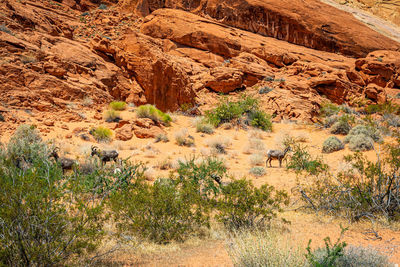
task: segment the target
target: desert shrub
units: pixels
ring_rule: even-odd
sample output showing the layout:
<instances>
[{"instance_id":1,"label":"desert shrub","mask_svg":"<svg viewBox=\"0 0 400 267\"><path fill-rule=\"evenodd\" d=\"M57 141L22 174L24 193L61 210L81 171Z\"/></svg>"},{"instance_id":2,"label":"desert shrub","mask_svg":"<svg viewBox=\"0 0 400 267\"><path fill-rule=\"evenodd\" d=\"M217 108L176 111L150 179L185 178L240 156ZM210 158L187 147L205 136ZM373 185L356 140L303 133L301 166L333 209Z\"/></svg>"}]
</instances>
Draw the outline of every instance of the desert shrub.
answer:
<instances>
[{"instance_id":1,"label":"desert shrub","mask_svg":"<svg viewBox=\"0 0 400 267\"><path fill-rule=\"evenodd\" d=\"M112 137L112 131L106 127L100 126L96 128L92 128L90 131L90 134L99 142L110 142Z\"/></svg>"},{"instance_id":2,"label":"desert shrub","mask_svg":"<svg viewBox=\"0 0 400 267\"><path fill-rule=\"evenodd\" d=\"M345 143L350 142L350 138L351 140L352 136L356 136L361 135L369 137L374 141L379 143L383 142L383 139L379 131L380 130L378 130L371 126L361 125L356 125L355 127L350 130L348 134L344 140Z\"/></svg>"},{"instance_id":3,"label":"desert shrub","mask_svg":"<svg viewBox=\"0 0 400 267\"><path fill-rule=\"evenodd\" d=\"M78 257L82 258L88 253L93 252L99 245L103 234L102 227L104 218L102 214L102 201L96 197L96 193L85 189L80 182L86 179L78 174L71 176L63 175L61 168L56 164L48 160L48 156L38 151L30 153L36 156L30 159L28 167L23 171L15 165L9 153L4 149L0 156L0 222L0 266L45 266L62 265L75 262ZM14 149L13 146L33 148L28 139L34 140L40 148L46 146L36 137L23 135L24 137L18 144L14 142L8 144L8 148L17 152L19 148ZM24 127L28 132L32 134L32 129ZM22 133L21 129L14 137Z\"/></svg>"},{"instance_id":4,"label":"desert shrub","mask_svg":"<svg viewBox=\"0 0 400 267\"><path fill-rule=\"evenodd\" d=\"M47 145L43 142L39 132L35 126L23 124L18 127L10 139L7 148L7 153L9 158L16 163L23 159L26 163L33 162L35 158L42 158L48 154L48 150Z\"/></svg>"},{"instance_id":5,"label":"desert shrub","mask_svg":"<svg viewBox=\"0 0 400 267\"><path fill-rule=\"evenodd\" d=\"M292 242L271 231L240 231L235 233L230 237L229 242L228 251L234 265L238 267L248 267L271 266L280 266L301 267L305 266L305 261L304 254L299 247L295 246Z\"/></svg>"},{"instance_id":6,"label":"desert shrub","mask_svg":"<svg viewBox=\"0 0 400 267\"><path fill-rule=\"evenodd\" d=\"M259 89L259 94L266 94L274 90L273 89L273 88L266 86L263 87Z\"/></svg>"},{"instance_id":7,"label":"desert shrub","mask_svg":"<svg viewBox=\"0 0 400 267\"><path fill-rule=\"evenodd\" d=\"M119 111L125 110L127 107L127 103L122 101L114 101L109 104L110 109L114 110Z\"/></svg>"},{"instance_id":8,"label":"desert shrub","mask_svg":"<svg viewBox=\"0 0 400 267\"><path fill-rule=\"evenodd\" d=\"M314 174L315 175L324 172L328 170L328 165L323 162L321 158L315 158L314 160L307 150L306 146L304 146L297 144L295 144L291 147L293 147L293 153L289 160L287 164L287 169L292 169L298 172L299 174L301 171L305 171L310 174Z\"/></svg>"},{"instance_id":9,"label":"desert shrub","mask_svg":"<svg viewBox=\"0 0 400 267\"><path fill-rule=\"evenodd\" d=\"M330 153L344 149L344 145L342 141L336 137L332 136L331 136L324 141L322 148L322 152L326 153Z\"/></svg>"},{"instance_id":10,"label":"desert shrub","mask_svg":"<svg viewBox=\"0 0 400 267\"><path fill-rule=\"evenodd\" d=\"M324 239L325 243L325 247L321 248L318 248L312 252L308 245L306 258L309 262L311 266L335 266L339 267L356 266L383 267L394 266L389 261L387 256L377 251L371 247L353 246L349 246L344 242L340 242L342 235L333 245L329 237ZM346 229L341 230L345 231Z\"/></svg>"},{"instance_id":11,"label":"desert shrub","mask_svg":"<svg viewBox=\"0 0 400 267\"><path fill-rule=\"evenodd\" d=\"M81 181L83 186L86 190L100 194L111 194L123 190L138 179L142 177L145 170L144 166L140 164L135 164L133 165L126 160L122 161L118 166L112 165L107 166L109 167L105 167L97 160L93 158L87 159L84 163L79 165L78 174L84 175L85 179Z\"/></svg>"},{"instance_id":12,"label":"desert shrub","mask_svg":"<svg viewBox=\"0 0 400 267\"><path fill-rule=\"evenodd\" d=\"M212 149L213 151L213 152L221 154L227 154L226 149L231 145L231 141L229 137L221 136L220 136L215 137L215 138L207 140L206 145Z\"/></svg>"},{"instance_id":13,"label":"desert shrub","mask_svg":"<svg viewBox=\"0 0 400 267\"><path fill-rule=\"evenodd\" d=\"M308 247L306 248L307 252L306 257L311 266L322 267L330 267L337 266L337 261L344 256L344 248L348 245L344 242L340 241L344 233L348 229L342 228L341 236L337 240L333 245L329 237L324 238L325 248L319 248L312 252L310 247L311 239L309 241Z\"/></svg>"},{"instance_id":14,"label":"desert shrub","mask_svg":"<svg viewBox=\"0 0 400 267\"><path fill-rule=\"evenodd\" d=\"M328 102L323 104L322 103L320 110L321 115L325 117L328 117L339 113L340 109L340 106Z\"/></svg>"},{"instance_id":15,"label":"desert shrub","mask_svg":"<svg viewBox=\"0 0 400 267\"><path fill-rule=\"evenodd\" d=\"M287 193L283 190L275 190L273 186L265 184L258 188L253 185L252 182L245 179L238 180L235 180L221 187L222 191L217 203L218 211L216 217L218 221L224 224L230 230L245 228L258 228L266 225L282 211L282 206L288 205L289 201Z\"/></svg>"},{"instance_id":16,"label":"desert shrub","mask_svg":"<svg viewBox=\"0 0 400 267\"><path fill-rule=\"evenodd\" d=\"M220 193L220 184L223 178L227 177L227 170L225 165L222 161L217 158L209 157L199 162L195 158L191 158L187 160L183 161L179 161L179 166L177 170L178 176L178 180L185 186L190 187L196 192L203 197L208 198L212 198L216 196Z\"/></svg>"},{"instance_id":17,"label":"desert shrub","mask_svg":"<svg viewBox=\"0 0 400 267\"><path fill-rule=\"evenodd\" d=\"M242 100L235 102L231 102L224 98L215 109L206 112L206 117L209 123L210 123L216 127L224 123L235 121L238 122L243 122L249 125L263 130L270 131L272 128L272 124L267 114L259 109L259 105L257 100L251 97L247 97Z\"/></svg>"},{"instance_id":18,"label":"desert shrub","mask_svg":"<svg viewBox=\"0 0 400 267\"><path fill-rule=\"evenodd\" d=\"M363 134L358 134L360 135L352 135L347 139L346 139L349 143L349 149L352 151L368 151L373 149L374 147L374 143L372 138Z\"/></svg>"},{"instance_id":19,"label":"desert shrub","mask_svg":"<svg viewBox=\"0 0 400 267\"><path fill-rule=\"evenodd\" d=\"M98 8L98 9L103 10L107 10L107 5L104 4L100 4Z\"/></svg>"},{"instance_id":20,"label":"desert shrub","mask_svg":"<svg viewBox=\"0 0 400 267\"><path fill-rule=\"evenodd\" d=\"M189 147L194 146L194 139L191 135L190 136L188 131L186 128L182 128L182 129L175 133L175 139L177 144L181 146L187 146Z\"/></svg>"},{"instance_id":21,"label":"desert shrub","mask_svg":"<svg viewBox=\"0 0 400 267\"><path fill-rule=\"evenodd\" d=\"M325 128L329 128L338 121L339 116L337 115L330 115L332 116L328 116L324 121L323 124Z\"/></svg>"},{"instance_id":22,"label":"desert shrub","mask_svg":"<svg viewBox=\"0 0 400 267\"><path fill-rule=\"evenodd\" d=\"M395 97L396 99L400 99L400 93L397 93Z\"/></svg>"},{"instance_id":23,"label":"desert shrub","mask_svg":"<svg viewBox=\"0 0 400 267\"><path fill-rule=\"evenodd\" d=\"M198 132L209 134L213 134L214 132L214 126L206 121L205 118L201 117L199 117L194 120L194 125L196 129L197 133Z\"/></svg>"},{"instance_id":24,"label":"desert shrub","mask_svg":"<svg viewBox=\"0 0 400 267\"><path fill-rule=\"evenodd\" d=\"M257 177L260 177L265 175L266 173L266 172L265 168L261 167L254 167L250 169L249 172L251 174Z\"/></svg>"},{"instance_id":25,"label":"desert shrub","mask_svg":"<svg viewBox=\"0 0 400 267\"><path fill-rule=\"evenodd\" d=\"M171 116L161 111L154 106L149 104L145 105L143 105L138 107L136 111L136 113L139 118L147 118L151 119L155 122L157 123L161 123L167 125L169 125L172 120Z\"/></svg>"},{"instance_id":26,"label":"desert shrub","mask_svg":"<svg viewBox=\"0 0 400 267\"><path fill-rule=\"evenodd\" d=\"M398 174L400 167L400 137L397 137L396 143L390 144L385 146L385 154L380 156L377 161L370 161L359 152L344 158L353 167L342 171L335 177L331 174L327 173L312 180L311 184L302 185L302 194L304 201L312 206L315 210L325 210L337 216L344 216L353 220L358 220L364 217L373 218L376 216L383 216L390 220L398 220L400 217L400 178Z\"/></svg>"},{"instance_id":27,"label":"desert shrub","mask_svg":"<svg viewBox=\"0 0 400 267\"><path fill-rule=\"evenodd\" d=\"M256 154L252 154L249 158L249 161L251 166L263 165L264 161L264 155L258 153L254 153Z\"/></svg>"},{"instance_id":28,"label":"desert shrub","mask_svg":"<svg viewBox=\"0 0 400 267\"><path fill-rule=\"evenodd\" d=\"M171 182L156 182L152 185L144 182L139 182L129 186L119 194L114 194L111 198L111 208L116 219L119 232L133 234L144 239L148 239L157 243L167 243L174 240L183 242L186 238L199 232L203 226L208 226L208 216L197 206L199 199L194 197L190 187L182 187L172 179Z\"/></svg>"},{"instance_id":29,"label":"desert shrub","mask_svg":"<svg viewBox=\"0 0 400 267\"><path fill-rule=\"evenodd\" d=\"M380 114L395 114L399 115L400 113L400 105L399 105L389 101L382 104L376 104L368 105L365 109L366 113L369 114L379 113Z\"/></svg>"},{"instance_id":30,"label":"desert shrub","mask_svg":"<svg viewBox=\"0 0 400 267\"><path fill-rule=\"evenodd\" d=\"M346 104L342 104L340 107L340 110L347 114L356 114L356 112L350 107Z\"/></svg>"},{"instance_id":31,"label":"desert shrub","mask_svg":"<svg viewBox=\"0 0 400 267\"><path fill-rule=\"evenodd\" d=\"M348 134L351 129L351 125L347 121L338 119L338 121L333 124L330 130L330 133L335 134L340 134L344 135Z\"/></svg>"},{"instance_id":32,"label":"desert shrub","mask_svg":"<svg viewBox=\"0 0 400 267\"><path fill-rule=\"evenodd\" d=\"M163 133L159 134L155 137L155 141L156 143L161 142L161 141L165 143L169 142L169 139L167 135L165 134L161 134Z\"/></svg>"},{"instance_id":33,"label":"desert shrub","mask_svg":"<svg viewBox=\"0 0 400 267\"><path fill-rule=\"evenodd\" d=\"M382 120L387 123L388 126L395 127L400 127L400 116L395 115L391 114L384 114Z\"/></svg>"},{"instance_id":34,"label":"desert shrub","mask_svg":"<svg viewBox=\"0 0 400 267\"><path fill-rule=\"evenodd\" d=\"M337 263L336 261L336 266L342 267L349 266L358 266L381 267L385 267L394 266L389 261L387 256L377 251L371 247L353 246L345 246L344 252L342 257L338 258Z\"/></svg>"},{"instance_id":35,"label":"desert shrub","mask_svg":"<svg viewBox=\"0 0 400 267\"><path fill-rule=\"evenodd\" d=\"M113 109L109 109L111 110L107 110L104 114L104 118L106 122L118 122L122 119L119 112Z\"/></svg>"},{"instance_id":36,"label":"desert shrub","mask_svg":"<svg viewBox=\"0 0 400 267\"><path fill-rule=\"evenodd\" d=\"M245 150L248 151L255 150L259 151L263 151L267 148L266 147L264 143L261 139L255 138L249 138L248 142L245 147Z\"/></svg>"},{"instance_id":37,"label":"desert shrub","mask_svg":"<svg viewBox=\"0 0 400 267\"><path fill-rule=\"evenodd\" d=\"M263 111L259 110L253 110L255 111L250 111L247 116L248 116L249 125L253 127L258 128L264 131L272 131L272 123L269 115L267 114Z\"/></svg>"}]
</instances>

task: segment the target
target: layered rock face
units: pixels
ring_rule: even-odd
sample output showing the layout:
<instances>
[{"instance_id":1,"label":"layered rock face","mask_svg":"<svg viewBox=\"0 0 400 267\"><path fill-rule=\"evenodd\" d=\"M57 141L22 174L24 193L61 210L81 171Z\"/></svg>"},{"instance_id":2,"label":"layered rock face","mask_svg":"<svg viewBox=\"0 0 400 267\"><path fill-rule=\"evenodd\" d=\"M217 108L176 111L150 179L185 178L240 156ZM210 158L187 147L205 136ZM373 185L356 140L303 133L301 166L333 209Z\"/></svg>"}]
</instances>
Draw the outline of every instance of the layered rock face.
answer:
<instances>
[{"instance_id":1,"label":"layered rock face","mask_svg":"<svg viewBox=\"0 0 400 267\"><path fill-rule=\"evenodd\" d=\"M310 120L318 114L319 106L325 98L339 104L346 102L352 104L366 97L370 103L385 101L388 90L395 94L400 87L400 68L398 44L371 30L344 12L336 10L317 1L271 1L242 0L226 1L212 0L184 1L172 0L166 1L148 0L120 2L119 8L95 9L82 13L82 2L73 4L70 0L64 0L56 4L46 1L6 1L0 3L0 10L5 16L0 19L0 52L1 56L0 73L0 109L3 113L14 108L32 108L45 112L61 112L71 103L82 103L85 98L90 98L96 104L104 104L115 98L137 104L150 103L165 111L178 109L185 104L198 105L202 111L217 100L216 93L235 95L238 90L247 92L259 98L264 109L280 118L290 118ZM269 93L259 94L258 89L267 86L271 89ZM147 15L142 17L134 14Z\"/></svg>"},{"instance_id":2,"label":"layered rock face","mask_svg":"<svg viewBox=\"0 0 400 267\"><path fill-rule=\"evenodd\" d=\"M204 17L210 17L223 24L273 38L315 49L331 52L339 52L346 55L361 57L374 50L381 49L389 49L394 50L400 47L398 43L386 37L380 35L354 18L351 14L338 10L333 7L319 1L311 0L283 0L279 1L273 0L234 0L230 1L218 0L202 0L192 1L170 0L139 0L138 9L140 14L147 15L158 9L165 8L181 9L195 13Z\"/></svg>"}]
</instances>

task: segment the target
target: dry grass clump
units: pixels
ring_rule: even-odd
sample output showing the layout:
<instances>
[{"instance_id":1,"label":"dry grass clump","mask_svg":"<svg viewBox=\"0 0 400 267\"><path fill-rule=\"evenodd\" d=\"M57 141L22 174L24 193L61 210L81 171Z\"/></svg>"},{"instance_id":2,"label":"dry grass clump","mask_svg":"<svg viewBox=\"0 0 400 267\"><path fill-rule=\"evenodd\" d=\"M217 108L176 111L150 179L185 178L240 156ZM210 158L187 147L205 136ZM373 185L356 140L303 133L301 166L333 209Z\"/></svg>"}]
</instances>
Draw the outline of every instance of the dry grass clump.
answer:
<instances>
[{"instance_id":1,"label":"dry grass clump","mask_svg":"<svg viewBox=\"0 0 400 267\"><path fill-rule=\"evenodd\" d=\"M104 118L106 122L118 122L122 119L119 112L113 109L109 109L111 110L107 110L104 114Z\"/></svg>"},{"instance_id":2,"label":"dry grass clump","mask_svg":"<svg viewBox=\"0 0 400 267\"><path fill-rule=\"evenodd\" d=\"M257 153L253 154L249 157L249 160L250 166L262 166L264 162L264 155Z\"/></svg>"},{"instance_id":3,"label":"dry grass clump","mask_svg":"<svg viewBox=\"0 0 400 267\"><path fill-rule=\"evenodd\" d=\"M210 134L214 133L214 129L215 129L213 125L207 122L204 117L198 117L194 119L192 124L196 129L197 132L206 133L206 134Z\"/></svg>"},{"instance_id":4,"label":"dry grass clump","mask_svg":"<svg viewBox=\"0 0 400 267\"><path fill-rule=\"evenodd\" d=\"M266 147L262 140L261 139L253 138L249 138L248 142L247 143L243 149L243 153L246 154L251 154L255 152L253 151L260 152L265 152L266 148Z\"/></svg>"},{"instance_id":5,"label":"dry grass clump","mask_svg":"<svg viewBox=\"0 0 400 267\"><path fill-rule=\"evenodd\" d=\"M161 142L161 141L165 143L169 142L169 139L167 135L165 134L161 134L163 133L159 134L155 137L155 141L156 143Z\"/></svg>"},{"instance_id":6,"label":"dry grass clump","mask_svg":"<svg viewBox=\"0 0 400 267\"><path fill-rule=\"evenodd\" d=\"M256 231L245 231L233 234L229 241L229 245L228 252L235 266L240 267L276 266L288 266L295 267L306 266L304 254L300 247L295 246L292 244L285 238L275 233Z\"/></svg>"},{"instance_id":7,"label":"dry grass clump","mask_svg":"<svg viewBox=\"0 0 400 267\"><path fill-rule=\"evenodd\" d=\"M297 142L306 143L310 141L310 135L308 133L304 132L300 132L300 133L295 134L294 138L296 141Z\"/></svg>"},{"instance_id":8,"label":"dry grass clump","mask_svg":"<svg viewBox=\"0 0 400 267\"><path fill-rule=\"evenodd\" d=\"M176 143L180 146L187 146L189 147L194 146L194 139L189 133L187 128L182 128L182 129L178 131L175 133L175 137Z\"/></svg>"},{"instance_id":9,"label":"dry grass clump","mask_svg":"<svg viewBox=\"0 0 400 267\"><path fill-rule=\"evenodd\" d=\"M265 135L265 132L261 130L250 130L248 135L249 139L264 139Z\"/></svg>"},{"instance_id":10,"label":"dry grass clump","mask_svg":"<svg viewBox=\"0 0 400 267\"><path fill-rule=\"evenodd\" d=\"M152 167L147 168L144 172L143 175L146 179L146 180L150 181L154 181L156 178L157 173L156 170Z\"/></svg>"},{"instance_id":11,"label":"dry grass clump","mask_svg":"<svg viewBox=\"0 0 400 267\"><path fill-rule=\"evenodd\" d=\"M161 170L168 170L172 168L173 166L172 161L170 157L168 157L158 161L156 167Z\"/></svg>"},{"instance_id":12,"label":"dry grass clump","mask_svg":"<svg viewBox=\"0 0 400 267\"><path fill-rule=\"evenodd\" d=\"M265 168L257 166L258 167L254 167L249 170L249 173L257 177L265 176L266 172Z\"/></svg>"},{"instance_id":13,"label":"dry grass clump","mask_svg":"<svg viewBox=\"0 0 400 267\"><path fill-rule=\"evenodd\" d=\"M230 138L225 136L219 136L212 139L207 140L206 145L212 149L213 151L214 152L218 154L225 154L227 153L226 150L232 144Z\"/></svg>"}]
</instances>

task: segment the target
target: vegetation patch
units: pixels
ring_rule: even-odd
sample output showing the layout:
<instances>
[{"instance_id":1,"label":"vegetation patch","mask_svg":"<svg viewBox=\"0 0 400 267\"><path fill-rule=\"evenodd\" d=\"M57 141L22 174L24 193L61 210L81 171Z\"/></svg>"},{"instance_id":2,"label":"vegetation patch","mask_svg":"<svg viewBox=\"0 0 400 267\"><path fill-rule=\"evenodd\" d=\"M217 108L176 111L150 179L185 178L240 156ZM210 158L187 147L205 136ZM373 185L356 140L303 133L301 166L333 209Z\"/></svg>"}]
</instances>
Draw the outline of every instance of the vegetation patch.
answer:
<instances>
[{"instance_id":1,"label":"vegetation patch","mask_svg":"<svg viewBox=\"0 0 400 267\"><path fill-rule=\"evenodd\" d=\"M344 145L342 141L336 137L332 136L330 137L324 141L322 148L322 152L326 153L330 153L344 149Z\"/></svg>"},{"instance_id":2,"label":"vegetation patch","mask_svg":"<svg viewBox=\"0 0 400 267\"><path fill-rule=\"evenodd\" d=\"M118 111L122 111L126 109L127 107L127 103L122 101L114 101L109 104L110 109Z\"/></svg>"},{"instance_id":3,"label":"vegetation patch","mask_svg":"<svg viewBox=\"0 0 400 267\"><path fill-rule=\"evenodd\" d=\"M119 112L113 109L109 109L111 110L107 110L104 115L104 118L106 122L118 122L123 119L121 117Z\"/></svg>"},{"instance_id":4,"label":"vegetation patch","mask_svg":"<svg viewBox=\"0 0 400 267\"><path fill-rule=\"evenodd\" d=\"M224 123L230 122L234 122L239 125L243 124L255 127L261 129L265 131L272 131L272 123L269 115L259 109L259 105L257 100L250 97L244 98L246 99L235 102L228 101L227 99L222 100L216 108L210 111L206 111L206 117L209 123L210 123L216 127Z\"/></svg>"},{"instance_id":5,"label":"vegetation patch","mask_svg":"<svg viewBox=\"0 0 400 267\"><path fill-rule=\"evenodd\" d=\"M112 132L109 128L101 126L99 126L99 127L91 129L90 132L91 135L99 142L110 142L112 138Z\"/></svg>"},{"instance_id":6,"label":"vegetation patch","mask_svg":"<svg viewBox=\"0 0 400 267\"><path fill-rule=\"evenodd\" d=\"M261 167L252 167L249 171L249 173L257 177L260 177L265 175L266 173L266 172L265 168Z\"/></svg>"},{"instance_id":7,"label":"vegetation patch","mask_svg":"<svg viewBox=\"0 0 400 267\"><path fill-rule=\"evenodd\" d=\"M146 104L148 105L143 105L138 107L136 111L136 113L137 117L142 118L148 118L153 120L154 122L159 123L166 125L169 125L172 120L171 116L161 111L152 105Z\"/></svg>"},{"instance_id":8,"label":"vegetation patch","mask_svg":"<svg viewBox=\"0 0 400 267\"><path fill-rule=\"evenodd\" d=\"M289 160L287 164L287 169L293 169L299 173L305 171L310 174L317 174L328 170L328 165L323 162L321 158L313 158L307 150L306 146L303 146L299 144L293 144L292 147L293 153Z\"/></svg>"}]
</instances>

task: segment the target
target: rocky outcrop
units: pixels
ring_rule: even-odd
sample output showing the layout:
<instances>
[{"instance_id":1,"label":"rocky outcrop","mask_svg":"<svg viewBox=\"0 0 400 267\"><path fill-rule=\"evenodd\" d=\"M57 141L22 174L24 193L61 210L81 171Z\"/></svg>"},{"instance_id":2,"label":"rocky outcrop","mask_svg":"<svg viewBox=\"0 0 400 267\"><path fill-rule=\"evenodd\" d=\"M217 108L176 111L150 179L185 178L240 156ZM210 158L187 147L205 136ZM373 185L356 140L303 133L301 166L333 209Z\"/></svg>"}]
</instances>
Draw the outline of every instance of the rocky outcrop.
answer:
<instances>
[{"instance_id":1,"label":"rocky outcrop","mask_svg":"<svg viewBox=\"0 0 400 267\"><path fill-rule=\"evenodd\" d=\"M279 1L273 0L264 1L252 0L235 0L231 1L217 0L202 0L192 1L172 0L168 1L162 0L140 0L138 4L138 13L145 16L159 9L166 8L180 9L198 14L204 17L210 17L226 25L252 32L257 34L271 37L314 49L332 52L340 52L346 55L361 57L374 50L381 49L387 49L394 50L399 48L399 44L392 40L376 32L360 22L349 13L337 9L331 6L316 0L310 0L306 2L299 0L283 0ZM125 0L121 3L122 9L129 0Z\"/></svg>"}]
</instances>

